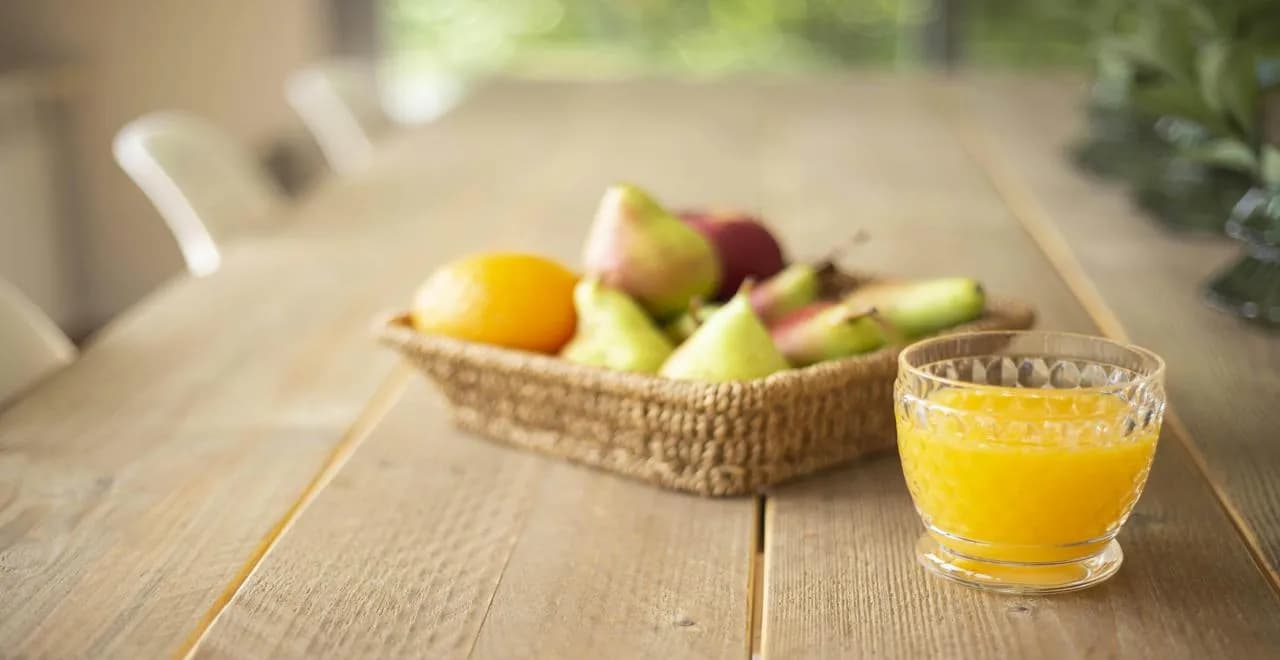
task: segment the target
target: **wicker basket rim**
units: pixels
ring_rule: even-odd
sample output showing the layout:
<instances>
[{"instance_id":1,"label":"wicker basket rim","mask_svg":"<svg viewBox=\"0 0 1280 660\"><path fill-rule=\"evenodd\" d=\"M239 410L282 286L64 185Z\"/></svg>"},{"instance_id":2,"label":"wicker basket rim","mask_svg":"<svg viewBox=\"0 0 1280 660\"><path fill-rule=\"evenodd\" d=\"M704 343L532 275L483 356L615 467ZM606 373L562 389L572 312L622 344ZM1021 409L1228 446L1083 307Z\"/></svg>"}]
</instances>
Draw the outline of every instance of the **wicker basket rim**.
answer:
<instances>
[{"instance_id":1,"label":"wicker basket rim","mask_svg":"<svg viewBox=\"0 0 1280 660\"><path fill-rule=\"evenodd\" d=\"M570 362L553 356L422 333L412 328L408 311L388 311L378 316L372 330L382 344L392 347L410 347L427 354L455 355L499 368L517 368L531 370L589 385L607 387L612 391L652 397L657 390L682 400L700 396L715 397L720 394L747 395L769 395L793 390L813 381L847 376L851 369L870 374L895 369L897 356L905 346L890 345L872 352L778 372L760 379L720 383L709 383L668 378L657 375L618 371ZM943 334L994 328L1023 328L1032 326L1035 315L1031 305L1013 299L989 297L982 317L947 330Z\"/></svg>"}]
</instances>

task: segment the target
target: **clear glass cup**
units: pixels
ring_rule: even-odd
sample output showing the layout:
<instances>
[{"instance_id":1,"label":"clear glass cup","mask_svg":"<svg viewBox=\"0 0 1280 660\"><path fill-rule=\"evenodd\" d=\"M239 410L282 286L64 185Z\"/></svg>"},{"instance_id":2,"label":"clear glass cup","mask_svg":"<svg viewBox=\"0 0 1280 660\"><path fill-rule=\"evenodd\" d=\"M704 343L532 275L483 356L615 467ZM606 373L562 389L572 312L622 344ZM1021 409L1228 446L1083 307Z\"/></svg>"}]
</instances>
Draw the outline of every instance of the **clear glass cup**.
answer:
<instances>
[{"instance_id":1,"label":"clear glass cup","mask_svg":"<svg viewBox=\"0 0 1280 660\"><path fill-rule=\"evenodd\" d=\"M947 335L919 342L902 351L894 394L899 450L908 487L926 530L915 548L919 562L935 575L983 589L1015 593L1051 593L1081 589L1105 580L1117 571L1124 557L1114 538L1142 492L1154 454L1165 405L1163 360L1148 350L1100 338L1066 333L1000 331Z\"/></svg>"}]
</instances>

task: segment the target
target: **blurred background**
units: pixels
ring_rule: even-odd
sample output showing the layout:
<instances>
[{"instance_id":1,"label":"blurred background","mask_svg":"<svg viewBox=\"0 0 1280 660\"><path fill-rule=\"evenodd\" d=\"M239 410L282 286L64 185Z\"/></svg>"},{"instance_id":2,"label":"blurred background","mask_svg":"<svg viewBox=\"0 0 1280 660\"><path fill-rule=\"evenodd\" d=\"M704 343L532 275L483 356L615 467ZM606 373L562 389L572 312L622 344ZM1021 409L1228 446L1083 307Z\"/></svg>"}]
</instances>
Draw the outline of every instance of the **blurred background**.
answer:
<instances>
[{"instance_id":1,"label":"blurred background","mask_svg":"<svg viewBox=\"0 0 1280 660\"><path fill-rule=\"evenodd\" d=\"M1135 3L1058 0L564 0L232 0L202 3L155 0L6 0L0 7L0 276L11 281L75 339L82 339L184 267L175 239L145 195L113 159L111 142L123 125L152 110L170 108L197 114L250 149L288 194L297 195L327 172L321 150L285 99L285 84L296 71L334 57L379 63L387 112L400 121L425 121L445 111L466 89L494 76L603 80L624 77L824 76L859 67L910 72L941 70L1087 71L1096 65L1096 35L1116 27L1116 5L1132 10ZM1125 16L1129 31L1145 21Z\"/></svg>"}]
</instances>

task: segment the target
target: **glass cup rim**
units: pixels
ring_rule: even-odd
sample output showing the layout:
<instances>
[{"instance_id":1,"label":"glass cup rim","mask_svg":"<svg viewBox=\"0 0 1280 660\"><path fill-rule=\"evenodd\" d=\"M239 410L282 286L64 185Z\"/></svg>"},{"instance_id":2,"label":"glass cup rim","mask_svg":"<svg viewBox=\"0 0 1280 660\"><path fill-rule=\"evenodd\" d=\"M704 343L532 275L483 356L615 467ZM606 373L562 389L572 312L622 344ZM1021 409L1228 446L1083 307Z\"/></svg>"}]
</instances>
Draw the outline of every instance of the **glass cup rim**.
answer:
<instances>
[{"instance_id":1,"label":"glass cup rim","mask_svg":"<svg viewBox=\"0 0 1280 660\"><path fill-rule=\"evenodd\" d=\"M1074 339L1098 342L1131 352L1143 359L1152 361L1154 368L1127 382L1071 388L1071 391L1108 393L1126 389L1141 383L1163 382L1166 366L1164 359L1153 351L1129 342L1102 336L1075 332L1040 330L986 330L943 334L919 340L907 346L899 353L898 360L899 373L953 387L977 389L1008 390L1029 389L1024 387L978 383L945 377L924 371L922 367L909 363L909 355L932 346L971 337L993 337L997 336L1022 337L1036 336Z\"/></svg>"}]
</instances>

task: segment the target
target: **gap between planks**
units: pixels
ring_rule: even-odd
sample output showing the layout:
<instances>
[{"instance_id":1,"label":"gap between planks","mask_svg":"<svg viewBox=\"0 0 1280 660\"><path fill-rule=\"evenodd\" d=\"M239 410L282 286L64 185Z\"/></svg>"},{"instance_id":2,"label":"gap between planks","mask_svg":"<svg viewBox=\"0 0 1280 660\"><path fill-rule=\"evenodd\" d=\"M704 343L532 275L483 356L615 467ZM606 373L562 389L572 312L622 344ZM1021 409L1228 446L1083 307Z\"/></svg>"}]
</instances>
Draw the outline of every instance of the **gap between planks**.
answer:
<instances>
[{"instance_id":1,"label":"gap between planks","mask_svg":"<svg viewBox=\"0 0 1280 660\"><path fill-rule=\"evenodd\" d=\"M524 537L524 531L531 516L527 509L520 519L514 534L515 539L508 549L486 602L484 611L472 637L465 659L469 660L473 657L482 632L491 614L496 597L501 587L512 559L516 555L516 551Z\"/></svg>"},{"instance_id":2,"label":"gap between planks","mask_svg":"<svg viewBox=\"0 0 1280 660\"><path fill-rule=\"evenodd\" d=\"M767 495L760 498L758 511L759 521L758 532L760 543L757 555L757 562L753 567L758 569L759 577L753 597L759 604L756 608L758 619L756 623L757 635L753 635L752 640L753 645L750 660L763 660L765 645L763 624L765 603L769 595L770 588L767 579L770 570L773 554L766 552L769 529L773 521Z\"/></svg>"},{"instance_id":3,"label":"gap between planks","mask_svg":"<svg viewBox=\"0 0 1280 660\"><path fill-rule=\"evenodd\" d=\"M1051 216L1029 188L1005 163L968 107L968 102L958 98L954 89L943 92L927 91L932 106L982 172L1007 209L1040 249L1104 336L1120 342L1130 342L1127 332L1053 221ZM1192 462L1244 543L1256 566L1272 589L1280 595L1280 575L1268 565L1259 540L1225 493L1212 478L1207 461L1185 426L1172 410L1167 410L1165 422L1172 434L1190 455Z\"/></svg>"},{"instance_id":4,"label":"gap between planks","mask_svg":"<svg viewBox=\"0 0 1280 660\"><path fill-rule=\"evenodd\" d=\"M764 519L767 494L762 493L755 496L755 523L753 527L753 542L751 546L752 552L748 574L747 637L747 657L751 660L758 660L763 655L762 638L763 610L764 561L765 536Z\"/></svg>"},{"instance_id":5,"label":"gap between planks","mask_svg":"<svg viewBox=\"0 0 1280 660\"><path fill-rule=\"evenodd\" d=\"M249 557L205 613L180 647L172 654L175 659L190 659L223 612L277 543L287 532L348 461L378 423L400 398L409 383L413 370L408 364L401 362L375 391L367 404L326 458L315 475L281 517L266 533Z\"/></svg>"}]
</instances>

